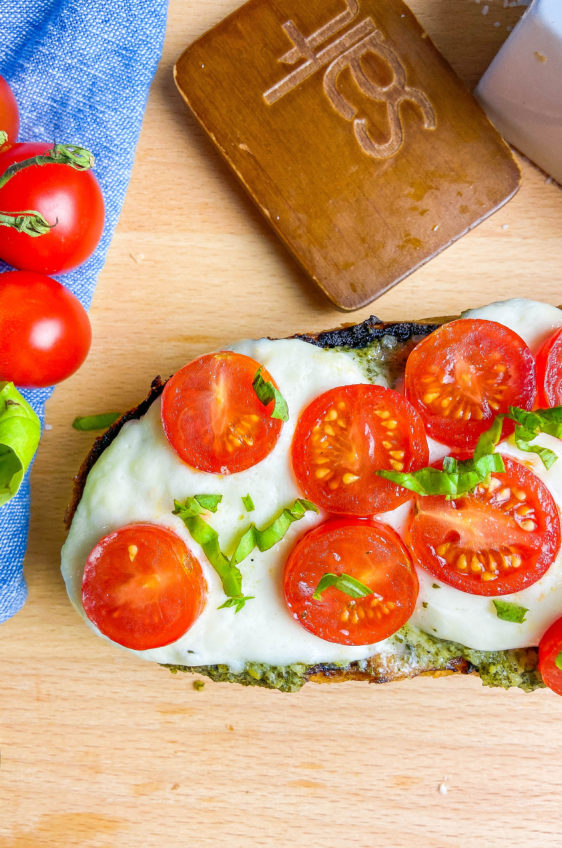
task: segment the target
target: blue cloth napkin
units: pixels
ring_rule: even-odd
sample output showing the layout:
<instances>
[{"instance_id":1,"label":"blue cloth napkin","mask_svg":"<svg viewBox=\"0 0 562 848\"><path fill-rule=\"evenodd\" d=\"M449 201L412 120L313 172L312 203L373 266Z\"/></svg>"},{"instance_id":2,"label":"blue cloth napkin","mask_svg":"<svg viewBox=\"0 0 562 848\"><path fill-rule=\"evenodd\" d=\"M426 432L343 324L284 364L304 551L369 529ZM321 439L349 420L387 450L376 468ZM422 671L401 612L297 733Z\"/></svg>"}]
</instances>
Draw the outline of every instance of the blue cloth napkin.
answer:
<instances>
[{"instance_id":1,"label":"blue cloth napkin","mask_svg":"<svg viewBox=\"0 0 562 848\"><path fill-rule=\"evenodd\" d=\"M0 73L11 85L20 109L20 141L53 141L78 144L92 151L96 159L95 173L101 185L106 206L106 223L101 241L94 255L81 268L57 278L88 307L120 212L128 183L150 83L160 57L166 22L167 0L0 0ZM0 623L11 616L24 604L27 593L22 567L26 547L29 517L29 485L27 477L16 497L0 508ZM45 402L53 389L23 392L43 422Z\"/></svg>"}]
</instances>

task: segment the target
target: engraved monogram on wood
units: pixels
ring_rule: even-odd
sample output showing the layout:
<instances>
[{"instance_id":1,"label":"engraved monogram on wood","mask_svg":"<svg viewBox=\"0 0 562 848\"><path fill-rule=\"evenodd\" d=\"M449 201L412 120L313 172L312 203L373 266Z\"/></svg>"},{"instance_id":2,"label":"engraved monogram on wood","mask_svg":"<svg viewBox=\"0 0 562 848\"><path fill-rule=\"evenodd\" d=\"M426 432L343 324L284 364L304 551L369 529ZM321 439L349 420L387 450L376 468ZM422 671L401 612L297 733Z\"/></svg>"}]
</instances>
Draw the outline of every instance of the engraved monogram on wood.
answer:
<instances>
[{"instance_id":1,"label":"engraved monogram on wood","mask_svg":"<svg viewBox=\"0 0 562 848\"><path fill-rule=\"evenodd\" d=\"M326 68L323 81L323 89L333 106L342 117L353 123L354 135L365 154L376 159L390 159L400 151L404 138L404 129L400 112L401 104L408 101L419 107L425 130L434 130L437 124L435 111L427 95L419 89L407 85L405 68L394 50L386 43L384 34L377 28L374 19L368 16L343 33L359 14L358 0L346 0L346 10L310 35L305 37L291 19L283 24L282 28L294 46L277 61L287 65L294 65L300 60L304 60L298 67L263 94L266 104L272 105L297 87L321 68ZM337 86L339 75L348 68L358 88L371 100L385 104L389 130L387 140L381 143L372 137L366 119L357 117L358 108L343 96ZM367 75L362 60L370 54L374 55L386 65L392 74L391 82L381 86ZM338 33L342 33L330 44L325 44Z\"/></svg>"}]
</instances>

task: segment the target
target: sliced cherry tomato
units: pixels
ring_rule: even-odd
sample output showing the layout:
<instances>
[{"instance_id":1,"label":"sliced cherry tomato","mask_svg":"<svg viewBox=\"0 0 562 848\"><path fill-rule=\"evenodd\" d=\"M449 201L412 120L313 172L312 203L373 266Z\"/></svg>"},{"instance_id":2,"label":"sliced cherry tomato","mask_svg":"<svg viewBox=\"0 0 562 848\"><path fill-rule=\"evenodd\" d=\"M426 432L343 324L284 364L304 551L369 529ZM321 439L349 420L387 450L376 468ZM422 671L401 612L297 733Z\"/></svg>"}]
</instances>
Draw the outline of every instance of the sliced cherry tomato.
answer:
<instances>
[{"instance_id":1,"label":"sliced cherry tomato","mask_svg":"<svg viewBox=\"0 0 562 848\"><path fill-rule=\"evenodd\" d=\"M206 595L206 585L199 562L188 550L183 540L170 530L161 526L139 523L122 527L101 539L88 556L83 576L82 589L83 606L87 616L103 634L119 644L135 650L144 650L160 647L176 641L193 625L203 608Z\"/></svg>"},{"instance_id":2,"label":"sliced cherry tomato","mask_svg":"<svg viewBox=\"0 0 562 848\"><path fill-rule=\"evenodd\" d=\"M13 215L30 210L39 212L52 227L46 234L32 237L9 226L0 226L0 258L17 268L49 274L68 271L84 262L93 252L101 237L104 221L104 204L99 184L91 171L79 171L66 164L35 164L16 173L0 190L0 212ZM12 164L48 152L53 145L44 143L18 143L4 146L0 151L0 176Z\"/></svg>"},{"instance_id":3,"label":"sliced cherry tomato","mask_svg":"<svg viewBox=\"0 0 562 848\"><path fill-rule=\"evenodd\" d=\"M480 435L490 427L496 415L507 412L510 405L531 409L536 393L535 365L531 350L515 332L496 322L478 319L459 319L437 329L418 344L408 358L405 371L406 396L419 411L425 423L428 434L437 440L456 447L473 448ZM504 428L505 436L514 429L513 423L507 422Z\"/></svg>"},{"instance_id":4,"label":"sliced cherry tomato","mask_svg":"<svg viewBox=\"0 0 562 848\"><path fill-rule=\"evenodd\" d=\"M19 116L17 103L9 85L4 78L0 77L0 130L6 133L9 141L15 142L19 129Z\"/></svg>"},{"instance_id":5,"label":"sliced cherry tomato","mask_svg":"<svg viewBox=\"0 0 562 848\"><path fill-rule=\"evenodd\" d=\"M87 355L91 340L91 330L87 313L74 295L52 278L35 273L14 271L0 274L0 380L11 381L22 387L41 387L48 386L67 378L79 368Z\"/></svg>"},{"instance_id":6,"label":"sliced cherry tomato","mask_svg":"<svg viewBox=\"0 0 562 848\"><path fill-rule=\"evenodd\" d=\"M560 548L560 522L557 507L549 491L539 477L519 462L504 456L505 473L492 473L489 484L482 483L471 493L457 499L447 501L443 496L417 496L409 531L409 544L420 567L457 589L475 595L498 596L519 591L536 582L546 571L554 560Z\"/></svg>"},{"instance_id":7,"label":"sliced cherry tomato","mask_svg":"<svg viewBox=\"0 0 562 848\"><path fill-rule=\"evenodd\" d=\"M541 639L539 646L539 669L545 684L557 694L562 695L562 618L559 618L546 632Z\"/></svg>"},{"instance_id":8,"label":"sliced cherry tomato","mask_svg":"<svg viewBox=\"0 0 562 848\"><path fill-rule=\"evenodd\" d=\"M281 420L270 417L275 402L263 406L251 385L260 367L263 380L276 386L270 374L254 359L235 352L221 352L200 357L182 368L167 382L162 397L162 419L164 431L170 443L181 459L189 465L202 471L228 474L242 471L258 463L271 452L279 437L282 424Z\"/></svg>"},{"instance_id":9,"label":"sliced cherry tomato","mask_svg":"<svg viewBox=\"0 0 562 848\"><path fill-rule=\"evenodd\" d=\"M371 515L392 509L412 497L411 492L376 475L375 471L383 469L409 472L424 467L428 461L428 446L421 417L406 399L395 391L378 386L359 384L332 389L317 397L303 412L298 422L292 443L292 465L297 480L309 499L330 512L361 515Z\"/></svg>"},{"instance_id":10,"label":"sliced cherry tomato","mask_svg":"<svg viewBox=\"0 0 562 848\"><path fill-rule=\"evenodd\" d=\"M331 520L315 528L301 539L291 553L285 565L283 579L285 600L294 618L307 630L327 641L348 645L370 644L386 638L396 632L410 617L414 609L418 593L418 580L408 552L397 534L388 526L375 521L352 518L340 518ZM312 597L325 573L340 575L344 573L358 580L372 590L373 594L359 598L353 598L335 587L326 588L318 601Z\"/></svg>"},{"instance_id":11,"label":"sliced cherry tomato","mask_svg":"<svg viewBox=\"0 0 562 848\"><path fill-rule=\"evenodd\" d=\"M536 358L538 394L537 401L539 407L553 407L562 405L562 329L559 329L545 341L539 350Z\"/></svg>"}]
</instances>

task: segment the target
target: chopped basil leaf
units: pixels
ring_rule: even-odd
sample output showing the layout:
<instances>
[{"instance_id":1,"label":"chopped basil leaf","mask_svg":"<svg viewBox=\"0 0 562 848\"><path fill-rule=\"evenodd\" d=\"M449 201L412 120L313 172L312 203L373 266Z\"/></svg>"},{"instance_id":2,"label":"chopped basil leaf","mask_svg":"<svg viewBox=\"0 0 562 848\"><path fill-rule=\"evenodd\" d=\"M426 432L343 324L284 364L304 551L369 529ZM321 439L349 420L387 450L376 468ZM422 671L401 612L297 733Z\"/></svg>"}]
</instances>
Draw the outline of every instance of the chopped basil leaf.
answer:
<instances>
[{"instance_id":1,"label":"chopped basil leaf","mask_svg":"<svg viewBox=\"0 0 562 848\"><path fill-rule=\"evenodd\" d=\"M429 608L428 607L428 602L424 601L422 603L422 607L425 609Z\"/></svg>"},{"instance_id":2,"label":"chopped basil leaf","mask_svg":"<svg viewBox=\"0 0 562 848\"><path fill-rule=\"evenodd\" d=\"M0 382L0 506L10 500L17 492L39 444L41 429L40 421L31 407L11 382Z\"/></svg>"},{"instance_id":3,"label":"chopped basil leaf","mask_svg":"<svg viewBox=\"0 0 562 848\"><path fill-rule=\"evenodd\" d=\"M338 575L331 573L325 573L319 582L317 587L312 596L314 600L321 600L322 593L328 588L333 587L353 598L357 598L366 597L374 593L372 590L360 581L345 573Z\"/></svg>"},{"instance_id":4,"label":"chopped basil leaf","mask_svg":"<svg viewBox=\"0 0 562 848\"><path fill-rule=\"evenodd\" d=\"M432 588L437 589L438 589L442 588L440 584L434 583L432 584Z\"/></svg>"},{"instance_id":5,"label":"chopped basil leaf","mask_svg":"<svg viewBox=\"0 0 562 848\"><path fill-rule=\"evenodd\" d=\"M497 617L502 620L517 623L523 623L528 609L511 602L509 602L497 599L493 599L493 602L496 609Z\"/></svg>"},{"instance_id":6,"label":"chopped basil leaf","mask_svg":"<svg viewBox=\"0 0 562 848\"><path fill-rule=\"evenodd\" d=\"M72 423L72 427L76 430L81 431L92 431L106 429L122 416L122 413L118 412L111 412L96 415L82 416L76 417Z\"/></svg>"},{"instance_id":7,"label":"chopped basil leaf","mask_svg":"<svg viewBox=\"0 0 562 848\"><path fill-rule=\"evenodd\" d=\"M272 401L274 401L274 406L270 417L286 421L289 419L289 415L287 403L277 388L270 381L265 381L261 375L261 366L256 373L253 381L252 386L258 398L265 407Z\"/></svg>"},{"instance_id":8,"label":"chopped basil leaf","mask_svg":"<svg viewBox=\"0 0 562 848\"><path fill-rule=\"evenodd\" d=\"M216 513L218 506L222 500L222 495L204 494L188 497L183 504L179 504L182 511L182 517L194 517L202 514L206 511ZM178 507L178 502L175 500L175 506ZM175 512L173 514L180 514Z\"/></svg>"},{"instance_id":9,"label":"chopped basil leaf","mask_svg":"<svg viewBox=\"0 0 562 848\"><path fill-rule=\"evenodd\" d=\"M216 513L218 506L222 500L222 495L205 494L195 496L195 499L202 508L211 512Z\"/></svg>"},{"instance_id":10,"label":"chopped basil leaf","mask_svg":"<svg viewBox=\"0 0 562 848\"><path fill-rule=\"evenodd\" d=\"M247 495L242 497L242 501L247 512L248 511L249 512L254 511L255 507L255 506L251 497L248 493Z\"/></svg>"},{"instance_id":11,"label":"chopped basil leaf","mask_svg":"<svg viewBox=\"0 0 562 848\"><path fill-rule=\"evenodd\" d=\"M449 456L444 458L442 470L430 467L423 468L415 472L407 473L383 470L375 472L380 476L423 496L430 495L444 495L448 499L456 498L471 491L482 482L488 479L492 472L504 472L505 468L503 460L499 454L493 453L501 435L504 416L498 416L490 428L480 436L472 458L461 461Z\"/></svg>"},{"instance_id":12,"label":"chopped basil leaf","mask_svg":"<svg viewBox=\"0 0 562 848\"><path fill-rule=\"evenodd\" d=\"M242 596L242 576L240 572L221 551L217 532L201 518L202 507L198 502L198 498L203 496L188 497L184 505L175 500L173 513L181 518L192 537L202 548L209 561L221 579L224 592L228 597L237 598Z\"/></svg>"},{"instance_id":13,"label":"chopped basil leaf","mask_svg":"<svg viewBox=\"0 0 562 848\"><path fill-rule=\"evenodd\" d=\"M291 524L304 516L307 511L318 512L318 507L314 504L307 500L298 498L290 507L285 508L273 522L260 531L253 523L240 539L232 556L232 563L236 565L244 560L256 547L262 552L269 549L282 540Z\"/></svg>"},{"instance_id":14,"label":"chopped basil leaf","mask_svg":"<svg viewBox=\"0 0 562 848\"><path fill-rule=\"evenodd\" d=\"M245 603L249 600L254 599L255 596L240 596L238 597L230 597L221 605L216 609L221 609L235 607L235 613L237 613L244 607Z\"/></svg>"},{"instance_id":15,"label":"chopped basil leaf","mask_svg":"<svg viewBox=\"0 0 562 848\"><path fill-rule=\"evenodd\" d=\"M260 531L252 524L239 540L233 555L230 559L221 551L217 532L200 516L207 510L216 512L218 505L222 499L222 495L195 495L187 498L183 504L175 499L173 514L179 516L194 540L201 546L207 558L221 579L223 589L228 599L220 608L236 607L236 612L243 608L246 601L252 599L242 595L242 575L237 565L251 554L255 547L264 552L282 540L290 525L304 516L307 511L318 512L318 508L312 503L304 499L298 499L289 507L285 508L272 523Z\"/></svg>"},{"instance_id":16,"label":"chopped basil leaf","mask_svg":"<svg viewBox=\"0 0 562 848\"><path fill-rule=\"evenodd\" d=\"M562 407L555 407L548 409L538 409L531 412L517 407L509 407L508 417L516 423L514 435L516 446L523 451L536 453L541 459L546 469L550 468L557 459L557 455L552 451L546 448L528 444L542 433L562 439Z\"/></svg>"},{"instance_id":17,"label":"chopped basil leaf","mask_svg":"<svg viewBox=\"0 0 562 848\"><path fill-rule=\"evenodd\" d=\"M555 664L558 669L562 670L562 651L556 656L555 660Z\"/></svg>"}]
</instances>

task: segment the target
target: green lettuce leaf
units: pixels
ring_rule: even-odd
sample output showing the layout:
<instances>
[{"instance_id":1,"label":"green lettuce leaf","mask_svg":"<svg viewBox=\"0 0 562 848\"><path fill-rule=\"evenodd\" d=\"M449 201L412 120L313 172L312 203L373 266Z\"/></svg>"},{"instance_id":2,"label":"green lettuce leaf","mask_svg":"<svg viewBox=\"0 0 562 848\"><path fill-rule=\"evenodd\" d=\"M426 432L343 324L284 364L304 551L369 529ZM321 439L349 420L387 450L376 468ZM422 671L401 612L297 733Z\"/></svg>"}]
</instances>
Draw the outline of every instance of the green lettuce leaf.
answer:
<instances>
[{"instance_id":1,"label":"green lettuce leaf","mask_svg":"<svg viewBox=\"0 0 562 848\"><path fill-rule=\"evenodd\" d=\"M31 407L16 389L13 383L0 382L0 507L16 494L38 446L41 432L40 421Z\"/></svg>"}]
</instances>

